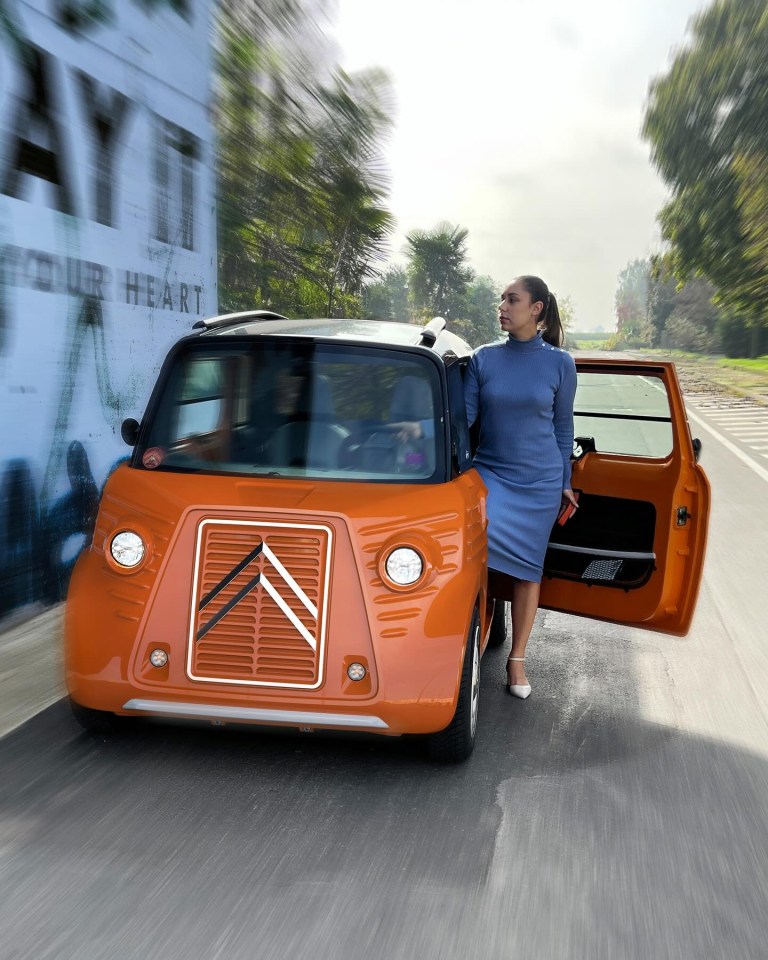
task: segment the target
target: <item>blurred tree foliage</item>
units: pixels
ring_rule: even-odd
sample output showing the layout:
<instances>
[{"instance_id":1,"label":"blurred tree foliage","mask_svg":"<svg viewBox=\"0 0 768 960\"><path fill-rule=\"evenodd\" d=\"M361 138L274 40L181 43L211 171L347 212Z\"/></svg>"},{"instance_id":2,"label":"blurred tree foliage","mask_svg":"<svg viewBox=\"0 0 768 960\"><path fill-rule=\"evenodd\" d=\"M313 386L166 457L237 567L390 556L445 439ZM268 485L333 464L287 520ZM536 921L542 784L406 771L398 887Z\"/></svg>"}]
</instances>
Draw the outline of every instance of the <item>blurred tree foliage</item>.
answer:
<instances>
[{"instance_id":1,"label":"blurred tree foliage","mask_svg":"<svg viewBox=\"0 0 768 960\"><path fill-rule=\"evenodd\" d=\"M447 223L407 234L406 265L383 267L388 240L395 224L387 208L388 180L380 158L393 115L390 83L384 72L372 70L350 76L329 64L320 70L311 51L324 47L320 26L310 17L308 0L219 0L217 27L218 238L219 304L223 311L270 306L291 316L362 316L369 319L421 322L435 315L445 315L449 327L474 346L499 338L497 307L501 287L488 276L477 276L468 264L467 229ZM322 9L324 0L313 0L312 10Z\"/></svg>"},{"instance_id":2,"label":"blurred tree foliage","mask_svg":"<svg viewBox=\"0 0 768 960\"><path fill-rule=\"evenodd\" d=\"M559 313L563 330L563 347L570 350L576 348L576 341L573 336L576 320L576 309L570 295L560 296L556 295Z\"/></svg>"},{"instance_id":3,"label":"blurred tree foliage","mask_svg":"<svg viewBox=\"0 0 768 960\"><path fill-rule=\"evenodd\" d=\"M727 311L716 303L717 289L704 277L692 277L683 284L670 274L665 259L652 260L635 260L629 263L619 275L616 296L617 331L605 344L606 349L644 346L681 349L712 354L722 350L721 334Z\"/></svg>"},{"instance_id":4,"label":"blurred tree foliage","mask_svg":"<svg viewBox=\"0 0 768 960\"><path fill-rule=\"evenodd\" d=\"M409 288L407 272L404 267L393 265L386 269L380 279L370 283L364 288L363 303L363 318L390 321L409 322L411 318L411 310L409 300Z\"/></svg>"},{"instance_id":5,"label":"blurred tree foliage","mask_svg":"<svg viewBox=\"0 0 768 960\"><path fill-rule=\"evenodd\" d=\"M416 229L406 235L407 247L408 274L412 299L416 316L428 319L434 315L444 316L450 312L456 299L464 295L474 275L468 264L468 253L466 243L469 231L465 228L442 222L430 230Z\"/></svg>"},{"instance_id":6,"label":"blurred tree foliage","mask_svg":"<svg viewBox=\"0 0 768 960\"><path fill-rule=\"evenodd\" d=\"M448 324L448 328L474 346L494 340L499 336L497 316L497 306L499 298L499 285L489 276L475 276L471 268L465 267L465 287L462 293L454 291L443 299L443 313ZM380 280L365 286L363 316L367 319L389 320L419 323L441 313L431 306L431 301L424 299L418 307L414 294L409 269L401 266L390 266ZM453 250L448 255L453 262ZM442 267L437 266L436 270L445 272Z\"/></svg>"},{"instance_id":7,"label":"blurred tree foliage","mask_svg":"<svg viewBox=\"0 0 768 960\"><path fill-rule=\"evenodd\" d=\"M750 353L761 347L761 326L768 324L768 189L765 184L765 162L768 157L768 9L764 0L718 0L693 19L691 43L677 54L668 73L652 82L642 131L650 143L653 160L672 191L672 198L659 213L664 238L671 243L665 266L681 282L695 276L707 278L717 291L717 299L734 319L740 316L753 330Z\"/></svg>"},{"instance_id":8,"label":"blurred tree foliage","mask_svg":"<svg viewBox=\"0 0 768 960\"><path fill-rule=\"evenodd\" d=\"M366 286L364 300L364 316L370 319L395 320L422 323L437 315L446 318L448 328L474 347L497 340L502 334L498 322L498 307L502 286L489 276L479 275L469 266L467 249L468 229L442 221L430 230L422 229L413 230L406 236L405 267L391 266L379 280ZM573 324L574 308L570 297L557 298L564 330Z\"/></svg>"},{"instance_id":9,"label":"blurred tree foliage","mask_svg":"<svg viewBox=\"0 0 768 960\"><path fill-rule=\"evenodd\" d=\"M502 335L498 321L498 308L502 286L488 276L475 276L470 280L464 293L458 296L455 303L448 316L449 328L463 338L473 347L496 340Z\"/></svg>"},{"instance_id":10,"label":"blurred tree foliage","mask_svg":"<svg viewBox=\"0 0 768 960\"><path fill-rule=\"evenodd\" d=\"M617 329L626 339L642 337L647 316L650 270L650 263L646 260L636 259L628 264L619 275L615 301L615 309L617 321Z\"/></svg>"},{"instance_id":11,"label":"blurred tree foliage","mask_svg":"<svg viewBox=\"0 0 768 960\"><path fill-rule=\"evenodd\" d=\"M380 161L381 147L391 125L390 84L383 72L374 70L350 76L335 68L322 78L313 62L308 34L319 31L301 0L222 0L218 9L218 80L216 117L218 137L219 304L223 311L270 306L293 315L358 315L364 281L376 275L393 222L385 206L387 182Z\"/></svg>"}]
</instances>

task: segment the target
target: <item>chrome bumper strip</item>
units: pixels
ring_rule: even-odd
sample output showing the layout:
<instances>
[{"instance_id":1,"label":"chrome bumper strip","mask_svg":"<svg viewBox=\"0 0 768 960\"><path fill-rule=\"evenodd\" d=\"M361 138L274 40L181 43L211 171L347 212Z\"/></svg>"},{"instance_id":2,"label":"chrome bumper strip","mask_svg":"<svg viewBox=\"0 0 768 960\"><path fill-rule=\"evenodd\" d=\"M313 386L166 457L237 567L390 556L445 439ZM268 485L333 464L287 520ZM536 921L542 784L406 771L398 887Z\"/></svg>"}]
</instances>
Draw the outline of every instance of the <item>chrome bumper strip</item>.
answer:
<instances>
[{"instance_id":1,"label":"chrome bumper strip","mask_svg":"<svg viewBox=\"0 0 768 960\"><path fill-rule=\"evenodd\" d=\"M294 726L328 726L361 729L388 729L388 725L379 717L374 716L253 708L141 699L132 699L123 704L123 709L180 717L251 722L276 723Z\"/></svg>"}]
</instances>

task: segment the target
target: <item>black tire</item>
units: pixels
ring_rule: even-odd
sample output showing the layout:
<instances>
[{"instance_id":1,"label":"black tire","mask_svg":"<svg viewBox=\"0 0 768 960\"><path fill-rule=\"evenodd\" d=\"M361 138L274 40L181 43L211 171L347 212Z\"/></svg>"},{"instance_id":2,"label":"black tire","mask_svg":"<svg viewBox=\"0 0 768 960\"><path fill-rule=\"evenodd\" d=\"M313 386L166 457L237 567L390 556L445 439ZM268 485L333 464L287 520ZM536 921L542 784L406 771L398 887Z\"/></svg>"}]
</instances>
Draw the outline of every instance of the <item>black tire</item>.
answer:
<instances>
[{"instance_id":1,"label":"black tire","mask_svg":"<svg viewBox=\"0 0 768 960\"><path fill-rule=\"evenodd\" d=\"M102 735L109 735L117 732L119 718L114 714L82 706L70 698L69 702L74 718L86 732Z\"/></svg>"},{"instance_id":2,"label":"black tire","mask_svg":"<svg viewBox=\"0 0 768 960\"><path fill-rule=\"evenodd\" d=\"M489 648L497 648L503 646L507 638L507 616L508 602L496 599L490 629L488 643Z\"/></svg>"},{"instance_id":3,"label":"black tire","mask_svg":"<svg viewBox=\"0 0 768 960\"><path fill-rule=\"evenodd\" d=\"M471 755L475 742L479 696L480 619L478 609L475 608L469 630L466 644L456 711L450 724L443 730L428 737L429 754L432 759L452 763L461 762Z\"/></svg>"}]
</instances>

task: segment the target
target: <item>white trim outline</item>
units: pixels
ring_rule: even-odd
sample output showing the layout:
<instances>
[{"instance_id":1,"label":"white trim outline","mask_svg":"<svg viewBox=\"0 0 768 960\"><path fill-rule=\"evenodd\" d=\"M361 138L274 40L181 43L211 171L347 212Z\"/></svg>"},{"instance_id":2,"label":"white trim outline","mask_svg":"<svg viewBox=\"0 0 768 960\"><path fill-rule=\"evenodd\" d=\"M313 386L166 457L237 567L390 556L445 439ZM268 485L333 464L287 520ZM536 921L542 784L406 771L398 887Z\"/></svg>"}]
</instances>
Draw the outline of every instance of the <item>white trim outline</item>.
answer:
<instances>
[{"instance_id":1,"label":"white trim outline","mask_svg":"<svg viewBox=\"0 0 768 960\"><path fill-rule=\"evenodd\" d=\"M207 518L198 523L196 539L191 603L188 634L186 671L189 678L197 682L281 688L316 689L323 684L329 578L333 536L333 528L322 524L268 522ZM311 683L304 683L202 676L193 673L193 659L198 637L195 633L195 626L200 612L198 595L203 536L206 526L225 526L255 529L262 543L262 554L273 566L289 589L313 617L317 624L317 636L313 637L279 593L274 584L262 573L257 578L251 589L261 585L315 654L317 669L317 679ZM322 586L322 602L319 610L266 543L266 535L259 532L273 529L306 531L315 533L324 532L327 538L324 575Z\"/></svg>"}]
</instances>

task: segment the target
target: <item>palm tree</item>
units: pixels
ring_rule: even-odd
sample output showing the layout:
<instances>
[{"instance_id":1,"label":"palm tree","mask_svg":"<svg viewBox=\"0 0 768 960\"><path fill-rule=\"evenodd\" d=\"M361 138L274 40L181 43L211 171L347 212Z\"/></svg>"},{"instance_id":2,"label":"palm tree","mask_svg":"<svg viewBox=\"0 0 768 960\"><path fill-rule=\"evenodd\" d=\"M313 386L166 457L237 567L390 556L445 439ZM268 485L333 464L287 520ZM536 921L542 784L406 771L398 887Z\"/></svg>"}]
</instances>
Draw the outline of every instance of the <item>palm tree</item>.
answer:
<instances>
[{"instance_id":1,"label":"palm tree","mask_svg":"<svg viewBox=\"0 0 768 960\"><path fill-rule=\"evenodd\" d=\"M430 231L416 229L406 235L407 245L408 273L415 306L424 313L443 314L450 309L451 301L465 292L468 284L473 279L473 272L467 265L466 241L469 230L443 221Z\"/></svg>"}]
</instances>

